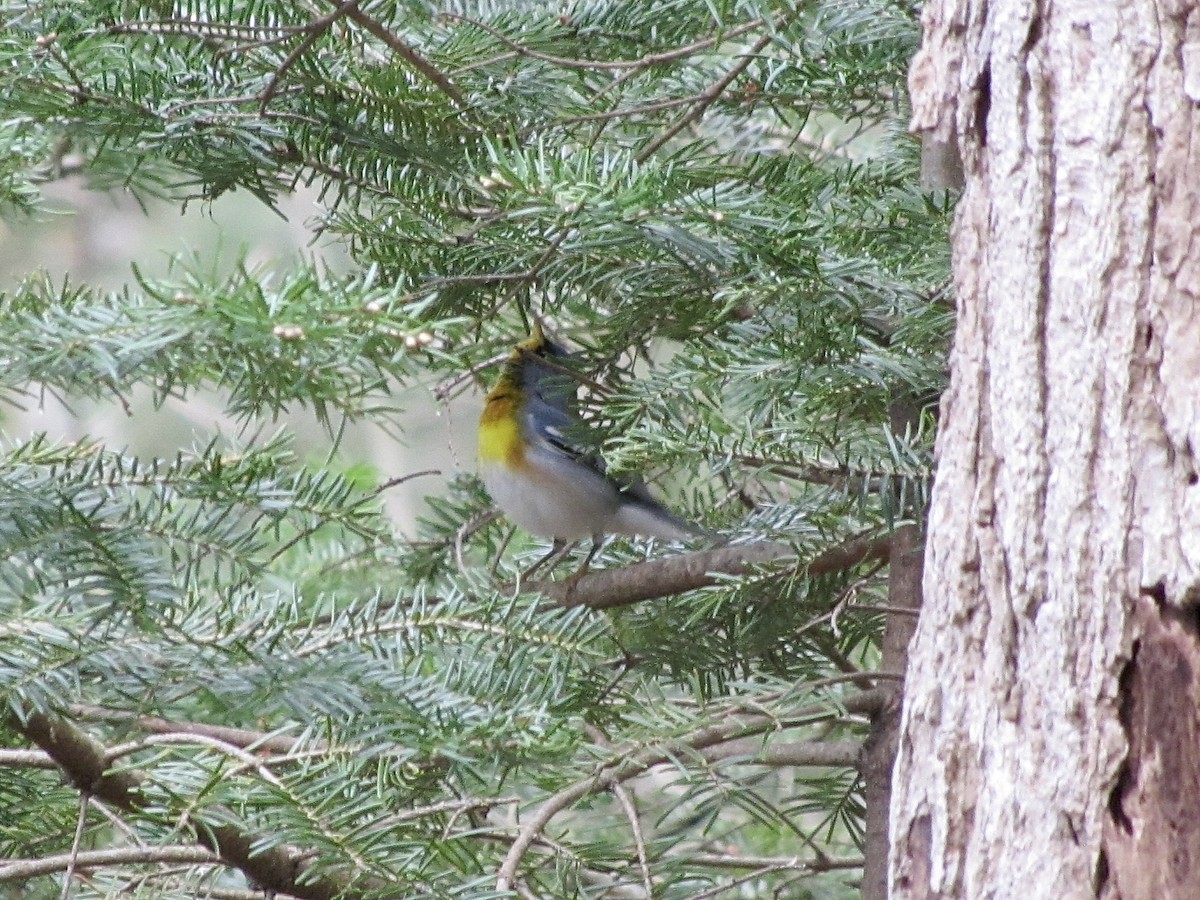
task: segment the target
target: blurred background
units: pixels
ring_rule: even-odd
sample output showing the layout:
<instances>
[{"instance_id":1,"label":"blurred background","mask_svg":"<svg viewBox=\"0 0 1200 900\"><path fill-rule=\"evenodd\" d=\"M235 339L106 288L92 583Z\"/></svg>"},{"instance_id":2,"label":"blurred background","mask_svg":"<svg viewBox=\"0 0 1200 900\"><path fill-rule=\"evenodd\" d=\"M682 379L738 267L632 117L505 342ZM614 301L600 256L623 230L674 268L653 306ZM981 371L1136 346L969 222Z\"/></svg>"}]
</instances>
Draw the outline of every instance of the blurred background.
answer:
<instances>
[{"instance_id":1,"label":"blurred background","mask_svg":"<svg viewBox=\"0 0 1200 900\"><path fill-rule=\"evenodd\" d=\"M315 236L314 225L319 209L315 190L302 188L281 200L277 213L247 193L229 192L212 202L191 202L182 211L180 202L136 197L126 192L89 190L83 177L71 176L43 185L47 207L35 217L0 219L0 292L9 292L27 278L45 272L52 280L117 292L127 285L137 290L132 265L151 278L167 273L171 257L183 257L220 273L234 272L240 263L251 269L302 256L341 274L353 265L340 245L330 239ZM27 397L23 407L0 406L0 434L6 440L22 440L42 431L55 441L76 441L90 436L135 455L168 458L217 434L236 436L286 426L296 435L296 452L303 460L325 460L334 444L330 434L303 410L294 410L278 421L241 423L227 417L214 397L197 394L169 401L156 411L147 394L134 397L128 411L118 401L98 402L64 398L45 392ZM479 400L471 396L447 409L434 402L428 384L404 391L395 399L405 410L402 436L369 422L349 423L336 449L341 468L368 466L383 480L430 468L442 474L418 478L392 488L385 495L388 511L400 527L411 530L422 499L462 468L474 472L474 422Z\"/></svg>"}]
</instances>

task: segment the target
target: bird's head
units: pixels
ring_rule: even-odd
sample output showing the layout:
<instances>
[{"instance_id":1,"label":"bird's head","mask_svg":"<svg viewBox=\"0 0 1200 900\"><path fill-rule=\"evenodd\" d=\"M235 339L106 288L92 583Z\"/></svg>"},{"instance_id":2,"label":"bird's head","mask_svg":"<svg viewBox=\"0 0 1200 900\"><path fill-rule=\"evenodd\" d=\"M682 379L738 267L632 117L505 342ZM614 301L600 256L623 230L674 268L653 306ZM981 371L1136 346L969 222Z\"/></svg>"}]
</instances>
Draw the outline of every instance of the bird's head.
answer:
<instances>
[{"instance_id":1,"label":"bird's head","mask_svg":"<svg viewBox=\"0 0 1200 900\"><path fill-rule=\"evenodd\" d=\"M531 396L551 406L565 411L574 400L578 383L564 363L571 355L565 348L547 336L536 320L530 337L516 346L506 365L506 376Z\"/></svg>"},{"instance_id":2,"label":"bird's head","mask_svg":"<svg viewBox=\"0 0 1200 900\"><path fill-rule=\"evenodd\" d=\"M530 337L518 344L510 358L511 363L521 360L527 360L532 357L546 359L565 358L571 355L566 349L546 335L540 323L536 319Z\"/></svg>"}]
</instances>

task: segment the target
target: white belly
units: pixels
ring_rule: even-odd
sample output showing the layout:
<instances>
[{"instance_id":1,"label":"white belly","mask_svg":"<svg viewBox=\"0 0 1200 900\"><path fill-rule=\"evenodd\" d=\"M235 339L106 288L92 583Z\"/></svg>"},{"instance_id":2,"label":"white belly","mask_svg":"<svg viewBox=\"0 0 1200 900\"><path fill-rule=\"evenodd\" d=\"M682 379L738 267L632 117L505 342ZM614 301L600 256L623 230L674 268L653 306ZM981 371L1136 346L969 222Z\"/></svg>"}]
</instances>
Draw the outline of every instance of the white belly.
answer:
<instances>
[{"instance_id":1,"label":"white belly","mask_svg":"<svg viewBox=\"0 0 1200 900\"><path fill-rule=\"evenodd\" d=\"M621 502L619 494L598 474L585 470L576 470L574 462L550 460L532 460L525 471L515 473L499 465L487 464L482 467L481 475L494 502L517 525L535 535L569 541L613 531L614 517Z\"/></svg>"}]
</instances>

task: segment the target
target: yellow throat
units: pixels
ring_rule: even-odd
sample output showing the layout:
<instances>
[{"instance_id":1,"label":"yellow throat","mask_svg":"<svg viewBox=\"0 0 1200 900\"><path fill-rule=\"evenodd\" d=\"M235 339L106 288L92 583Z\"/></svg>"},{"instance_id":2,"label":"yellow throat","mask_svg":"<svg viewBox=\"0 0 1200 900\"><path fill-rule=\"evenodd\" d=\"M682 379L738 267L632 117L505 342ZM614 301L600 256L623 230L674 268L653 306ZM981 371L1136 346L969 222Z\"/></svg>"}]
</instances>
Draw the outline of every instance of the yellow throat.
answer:
<instances>
[{"instance_id":1,"label":"yellow throat","mask_svg":"<svg viewBox=\"0 0 1200 900\"><path fill-rule=\"evenodd\" d=\"M521 438L519 415L525 357L529 354L537 354L546 342L540 323L535 322L533 332L529 338L516 346L506 362L499 380L487 396L479 427L479 461L484 464L503 463L511 468L524 465L524 446Z\"/></svg>"},{"instance_id":2,"label":"yellow throat","mask_svg":"<svg viewBox=\"0 0 1200 900\"><path fill-rule=\"evenodd\" d=\"M502 381L488 396L479 424L479 460L484 463L505 463L511 466L520 465L523 460L523 452L517 413L517 399L513 390Z\"/></svg>"}]
</instances>

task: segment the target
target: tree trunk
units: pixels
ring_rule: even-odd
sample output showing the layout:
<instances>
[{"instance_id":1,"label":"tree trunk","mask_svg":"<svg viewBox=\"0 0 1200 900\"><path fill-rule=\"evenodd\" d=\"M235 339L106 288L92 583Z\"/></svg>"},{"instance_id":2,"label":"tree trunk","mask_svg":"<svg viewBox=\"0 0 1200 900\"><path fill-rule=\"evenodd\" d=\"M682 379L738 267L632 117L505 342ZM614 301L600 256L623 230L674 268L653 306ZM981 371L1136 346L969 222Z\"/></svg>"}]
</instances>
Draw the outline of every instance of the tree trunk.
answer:
<instances>
[{"instance_id":1,"label":"tree trunk","mask_svg":"<svg viewBox=\"0 0 1200 900\"><path fill-rule=\"evenodd\" d=\"M863 780L866 811L864 846L865 859L861 889L861 900L886 900L888 895L889 813L893 772L898 742L902 697L902 686L885 682L880 686L885 698L871 718L871 729L860 756L859 767ZM907 667L908 651L920 608L923 553L922 537L917 527L911 524L902 526L892 534L888 576L888 606L892 609L886 616L879 669L881 673L903 676Z\"/></svg>"},{"instance_id":2,"label":"tree trunk","mask_svg":"<svg viewBox=\"0 0 1200 900\"><path fill-rule=\"evenodd\" d=\"M892 897L1200 898L1200 648L1196 610L1200 600L1200 277L1200 159L1200 6L1165 0L928 0L925 39L911 71L915 129L961 151L965 182L954 235L958 321L939 438L937 479L929 526L922 616L912 645L892 807Z\"/></svg>"}]
</instances>

